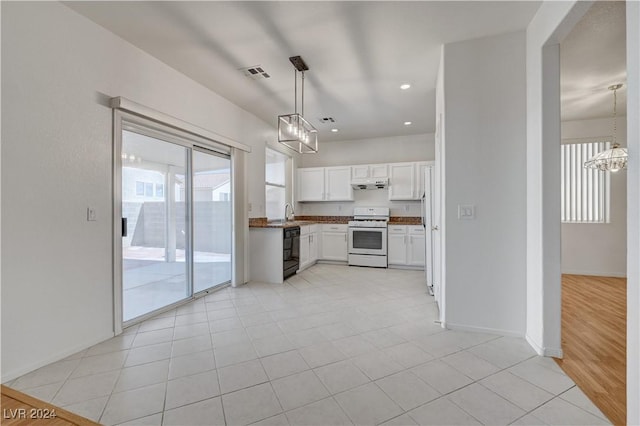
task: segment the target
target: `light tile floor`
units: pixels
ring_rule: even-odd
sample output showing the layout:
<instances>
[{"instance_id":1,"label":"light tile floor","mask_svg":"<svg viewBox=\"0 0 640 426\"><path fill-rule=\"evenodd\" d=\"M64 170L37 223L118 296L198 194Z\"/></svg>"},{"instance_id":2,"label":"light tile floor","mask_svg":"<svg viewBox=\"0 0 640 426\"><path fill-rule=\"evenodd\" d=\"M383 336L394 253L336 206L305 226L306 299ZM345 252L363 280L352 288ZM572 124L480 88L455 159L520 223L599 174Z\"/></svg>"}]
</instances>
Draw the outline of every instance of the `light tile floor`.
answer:
<instances>
[{"instance_id":1,"label":"light tile floor","mask_svg":"<svg viewBox=\"0 0 640 426\"><path fill-rule=\"evenodd\" d=\"M602 414L550 358L538 357L524 340L493 335L445 330L435 323L437 309L432 297L426 295L422 272L325 265L317 265L279 285L254 282L239 288L226 288L126 330L124 334L16 379L10 386L104 424L163 425L348 425L507 424L530 425L609 424Z\"/></svg>"}]
</instances>

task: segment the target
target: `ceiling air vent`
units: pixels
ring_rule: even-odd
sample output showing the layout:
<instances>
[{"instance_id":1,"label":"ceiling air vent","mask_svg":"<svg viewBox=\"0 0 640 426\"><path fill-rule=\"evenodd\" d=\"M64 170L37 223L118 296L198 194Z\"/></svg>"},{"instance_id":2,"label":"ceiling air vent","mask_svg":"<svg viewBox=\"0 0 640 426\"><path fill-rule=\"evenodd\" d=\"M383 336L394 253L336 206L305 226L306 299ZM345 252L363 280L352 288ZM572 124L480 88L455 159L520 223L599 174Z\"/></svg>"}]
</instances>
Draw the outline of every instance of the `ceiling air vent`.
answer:
<instances>
[{"instance_id":1,"label":"ceiling air vent","mask_svg":"<svg viewBox=\"0 0 640 426\"><path fill-rule=\"evenodd\" d=\"M259 65L254 65L256 66L252 66L240 69L246 77L256 80L264 78L270 78L270 75Z\"/></svg>"},{"instance_id":2,"label":"ceiling air vent","mask_svg":"<svg viewBox=\"0 0 640 426\"><path fill-rule=\"evenodd\" d=\"M323 118L319 118L319 120L322 124L326 124L335 123L335 119L331 117L321 117Z\"/></svg>"}]
</instances>

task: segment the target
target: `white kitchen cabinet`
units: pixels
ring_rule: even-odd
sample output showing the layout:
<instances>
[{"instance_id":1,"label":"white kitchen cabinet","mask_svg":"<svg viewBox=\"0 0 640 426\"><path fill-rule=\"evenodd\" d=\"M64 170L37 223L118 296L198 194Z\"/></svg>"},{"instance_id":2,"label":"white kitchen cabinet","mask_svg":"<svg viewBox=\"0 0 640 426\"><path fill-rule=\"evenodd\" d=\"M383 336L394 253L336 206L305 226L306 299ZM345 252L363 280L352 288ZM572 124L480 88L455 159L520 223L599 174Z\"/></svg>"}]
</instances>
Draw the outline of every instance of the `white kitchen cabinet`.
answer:
<instances>
[{"instance_id":1,"label":"white kitchen cabinet","mask_svg":"<svg viewBox=\"0 0 640 426\"><path fill-rule=\"evenodd\" d=\"M425 266L425 237L425 228L421 225L419 226L408 226L407 265L423 267Z\"/></svg>"},{"instance_id":2,"label":"white kitchen cabinet","mask_svg":"<svg viewBox=\"0 0 640 426\"><path fill-rule=\"evenodd\" d=\"M416 163L393 163L388 165L389 173L389 200L412 200L416 199Z\"/></svg>"},{"instance_id":3,"label":"white kitchen cabinet","mask_svg":"<svg viewBox=\"0 0 640 426\"><path fill-rule=\"evenodd\" d=\"M298 189L298 201L323 201L325 192L325 168L321 167L316 167L314 168L299 168L297 173L298 179L297 185Z\"/></svg>"},{"instance_id":4,"label":"white kitchen cabinet","mask_svg":"<svg viewBox=\"0 0 640 426\"><path fill-rule=\"evenodd\" d=\"M407 261L407 230L405 225L393 225L388 227L387 246L388 244L388 265L406 265Z\"/></svg>"},{"instance_id":5,"label":"white kitchen cabinet","mask_svg":"<svg viewBox=\"0 0 640 426\"><path fill-rule=\"evenodd\" d=\"M339 261L347 261L348 253L348 230L347 225L339 224L322 224L322 236L321 253L320 257L322 260Z\"/></svg>"},{"instance_id":6,"label":"white kitchen cabinet","mask_svg":"<svg viewBox=\"0 0 640 426\"><path fill-rule=\"evenodd\" d=\"M369 165L355 165L351 166L352 172L352 178L384 178L388 177L388 164L371 164Z\"/></svg>"},{"instance_id":7,"label":"white kitchen cabinet","mask_svg":"<svg viewBox=\"0 0 640 426\"><path fill-rule=\"evenodd\" d=\"M341 166L339 167L327 167L299 168L297 173L298 179L297 185L298 189L298 197L297 201L353 201L353 190L351 186L351 166Z\"/></svg>"},{"instance_id":8,"label":"white kitchen cabinet","mask_svg":"<svg viewBox=\"0 0 640 426\"><path fill-rule=\"evenodd\" d=\"M390 225L388 228L388 265L393 266L424 267L425 261L425 233L423 225Z\"/></svg>"},{"instance_id":9,"label":"white kitchen cabinet","mask_svg":"<svg viewBox=\"0 0 640 426\"><path fill-rule=\"evenodd\" d=\"M351 166L344 166L340 167L325 167L325 195L324 200L329 201L349 201L353 200L353 189L351 186Z\"/></svg>"},{"instance_id":10,"label":"white kitchen cabinet","mask_svg":"<svg viewBox=\"0 0 640 426\"><path fill-rule=\"evenodd\" d=\"M318 225L305 225L301 227L299 261L299 272L316 263L318 259Z\"/></svg>"}]
</instances>

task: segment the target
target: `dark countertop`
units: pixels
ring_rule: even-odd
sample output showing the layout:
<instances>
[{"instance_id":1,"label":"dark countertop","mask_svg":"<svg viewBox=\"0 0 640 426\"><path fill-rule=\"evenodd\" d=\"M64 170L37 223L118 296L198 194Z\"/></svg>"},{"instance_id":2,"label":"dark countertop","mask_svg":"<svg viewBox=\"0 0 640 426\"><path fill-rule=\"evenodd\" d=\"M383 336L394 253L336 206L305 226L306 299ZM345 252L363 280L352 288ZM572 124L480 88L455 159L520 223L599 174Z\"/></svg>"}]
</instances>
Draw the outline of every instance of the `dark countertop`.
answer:
<instances>
[{"instance_id":1,"label":"dark countertop","mask_svg":"<svg viewBox=\"0 0 640 426\"><path fill-rule=\"evenodd\" d=\"M353 220L353 216L296 216L294 220L283 222L276 221L274 222L268 222L266 218L249 218L249 228L288 228L292 227L316 224L347 224L349 220ZM388 224L403 225L419 225L422 223L420 217L407 217L391 216Z\"/></svg>"}]
</instances>

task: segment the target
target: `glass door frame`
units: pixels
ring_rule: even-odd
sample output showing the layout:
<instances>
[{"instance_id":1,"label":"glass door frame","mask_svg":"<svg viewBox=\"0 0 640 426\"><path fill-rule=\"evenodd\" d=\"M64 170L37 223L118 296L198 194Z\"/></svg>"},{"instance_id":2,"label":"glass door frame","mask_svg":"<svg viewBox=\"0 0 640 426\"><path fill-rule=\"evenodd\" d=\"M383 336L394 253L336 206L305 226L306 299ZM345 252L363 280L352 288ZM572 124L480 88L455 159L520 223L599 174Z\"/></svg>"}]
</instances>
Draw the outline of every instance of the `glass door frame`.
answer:
<instances>
[{"instance_id":1,"label":"glass door frame","mask_svg":"<svg viewBox=\"0 0 640 426\"><path fill-rule=\"evenodd\" d=\"M192 173L193 151L196 150L229 158L230 162L231 188L233 188L233 160L230 147L181 130L166 124L125 111L113 109L113 168L112 172L113 180L113 296L113 325L115 335L121 334L124 328L143 321L158 314L175 308L209 292L211 288L194 293L193 266L193 180ZM123 268L122 245L122 138L123 130L127 130L181 146L188 149L185 174L188 189L185 193L186 208L189 219L188 231L186 236L185 259L187 266L188 295L183 299L127 321L123 321ZM233 215L234 205L232 200L232 210L231 231L232 235L235 224ZM231 253L231 264L232 270L235 262L234 249ZM218 289L229 284L225 284L214 287ZM232 189L231 198L235 197Z\"/></svg>"},{"instance_id":2,"label":"glass door frame","mask_svg":"<svg viewBox=\"0 0 640 426\"><path fill-rule=\"evenodd\" d=\"M233 228L234 230L234 211L235 195L233 190L234 184L233 162L230 154L223 153L198 145L194 145L191 151L190 166L193 166L193 152L197 152L210 155L229 160L230 188L231 188L230 197L230 223L231 227L230 232L231 247L230 254L230 264L231 273L233 276L234 255ZM232 278L225 282L195 292L195 284L193 271L195 264L195 259L190 264L191 274L191 293L193 298L197 298L209 294L212 289L219 289L231 284ZM194 220L195 216L193 202L194 204L193 185L191 184L190 210L191 214L190 228L191 236L190 234L191 251L194 252L193 242L195 241L193 233L194 227ZM193 170L190 179L190 183L193 183Z\"/></svg>"}]
</instances>

